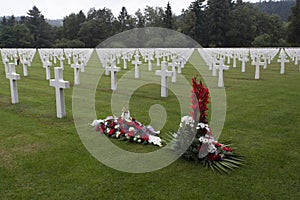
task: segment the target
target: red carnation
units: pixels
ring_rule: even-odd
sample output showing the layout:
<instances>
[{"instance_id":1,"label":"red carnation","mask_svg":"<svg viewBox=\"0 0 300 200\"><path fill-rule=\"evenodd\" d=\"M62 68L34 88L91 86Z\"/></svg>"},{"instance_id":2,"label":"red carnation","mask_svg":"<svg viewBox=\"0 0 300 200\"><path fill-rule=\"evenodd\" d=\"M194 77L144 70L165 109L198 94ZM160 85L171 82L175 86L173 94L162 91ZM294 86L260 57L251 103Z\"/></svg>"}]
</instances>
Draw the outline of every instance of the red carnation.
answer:
<instances>
[{"instance_id":1,"label":"red carnation","mask_svg":"<svg viewBox=\"0 0 300 200\"><path fill-rule=\"evenodd\" d=\"M115 129L111 129L108 134L109 135L113 135L113 134L115 131Z\"/></svg>"},{"instance_id":2,"label":"red carnation","mask_svg":"<svg viewBox=\"0 0 300 200\"><path fill-rule=\"evenodd\" d=\"M149 136L147 135L143 135L142 134L141 139L147 141L149 140Z\"/></svg>"}]
</instances>

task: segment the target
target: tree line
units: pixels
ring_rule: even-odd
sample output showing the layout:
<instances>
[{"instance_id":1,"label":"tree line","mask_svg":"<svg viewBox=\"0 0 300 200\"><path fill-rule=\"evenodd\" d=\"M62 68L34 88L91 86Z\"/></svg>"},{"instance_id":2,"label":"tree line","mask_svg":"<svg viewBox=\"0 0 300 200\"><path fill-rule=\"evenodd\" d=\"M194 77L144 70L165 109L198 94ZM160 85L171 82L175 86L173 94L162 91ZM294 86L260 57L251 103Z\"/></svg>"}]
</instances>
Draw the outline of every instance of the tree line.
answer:
<instances>
[{"instance_id":1,"label":"tree line","mask_svg":"<svg viewBox=\"0 0 300 200\"><path fill-rule=\"evenodd\" d=\"M49 25L39 9L35 6L27 12L27 16L21 16L18 20L13 16L7 17L3 17L0 24L0 48L24 48L28 47L41 48L47 48L51 47L60 48L64 48L81 47L92 48L115 34L135 28L150 27L158 27L172 29L189 36L195 40L204 47L256 47L263 46L267 47L284 46L300 46L300 0L297 0L296 4L291 10L291 14L287 22L283 21L278 15L271 15L261 12L250 3L243 2L242 0L206 0L197 0L192 2L187 9L183 9L181 15L177 16L173 13L169 2L164 8L147 6L143 11L139 9L132 15L128 13L126 7L123 7L116 18L110 9L106 8L99 9L91 8L86 15L81 11L78 13L73 13L63 18L63 26L57 27Z\"/></svg>"}]
</instances>

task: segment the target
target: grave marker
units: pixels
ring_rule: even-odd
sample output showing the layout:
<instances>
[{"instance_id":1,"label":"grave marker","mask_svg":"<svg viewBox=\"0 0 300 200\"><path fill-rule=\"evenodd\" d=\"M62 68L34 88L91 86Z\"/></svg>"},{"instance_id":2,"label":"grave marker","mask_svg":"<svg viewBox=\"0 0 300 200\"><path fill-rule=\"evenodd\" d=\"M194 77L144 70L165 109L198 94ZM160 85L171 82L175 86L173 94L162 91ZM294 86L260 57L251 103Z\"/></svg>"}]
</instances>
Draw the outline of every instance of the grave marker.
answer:
<instances>
[{"instance_id":1,"label":"grave marker","mask_svg":"<svg viewBox=\"0 0 300 200\"><path fill-rule=\"evenodd\" d=\"M50 82L50 86L55 87L56 95L56 104L57 118L62 118L66 116L66 112L64 96L64 89L69 88L70 88L70 85L68 81L64 81L63 78L63 69L59 67L55 67L54 70L55 75L55 79L51 79Z\"/></svg>"},{"instance_id":2,"label":"grave marker","mask_svg":"<svg viewBox=\"0 0 300 200\"><path fill-rule=\"evenodd\" d=\"M219 73L218 82L218 87L224 87L224 82L223 78L224 74L224 70L229 70L229 66L224 65L224 60L222 59L220 59Z\"/></svg>"},{"instance_id":3,"label":"grave marker","mask_svg":"<svg viewBox=\"0 0 300 200\"><path fill-rule=\"evenodd\" d=\"M140 76L139 75L139 65L143 63L140 61L139 60L139 55L137 54L135 55L135 59L136 60L132 61L132 65L133 63L135 66L135 77L137 80Z\"/></svg>"},{"instance_id":4,"label":"grave marker","mask_svg":"<svg viewBox=\"0 0 300 200\"><path fill-rule=\"evenodd\" d=\"M173 77L173 71L168 71L168 65L166 61L164 61L161 63L162 67L161 65L161 70L156 70L155 74L158 76L161 76L161 97L168 97L168 84L167 77Z\"/></svg>"},{"instance_id":5,"label":"grave marker","mask_svg":"<svg viewBox=\"0 0 300 200\"><path fill-rule=\"evenodd\" d=\"M116 67L116 65L115 61L114 61L111 66L111 67L108 68L109 72L110 70L111 78L111 88L112 90L116 90L117 88L116 77L116 73L122 70L118 67Z\"/></svg>"},{"instance_id":6,"label":"grave marker","mask_svg":"<svg viewBox=\"0 0 300 200\"><path fill-rule=\"evenodd\" d=\"M18 93L17 84L17 80L20 80L20 75L16 73L15 66L15 64L13 63L9 63L9 69L7 75L6 73L6 78L10 80L11 99L12 104L16 104L19 103Z\"/></svg>"}]
</instances>

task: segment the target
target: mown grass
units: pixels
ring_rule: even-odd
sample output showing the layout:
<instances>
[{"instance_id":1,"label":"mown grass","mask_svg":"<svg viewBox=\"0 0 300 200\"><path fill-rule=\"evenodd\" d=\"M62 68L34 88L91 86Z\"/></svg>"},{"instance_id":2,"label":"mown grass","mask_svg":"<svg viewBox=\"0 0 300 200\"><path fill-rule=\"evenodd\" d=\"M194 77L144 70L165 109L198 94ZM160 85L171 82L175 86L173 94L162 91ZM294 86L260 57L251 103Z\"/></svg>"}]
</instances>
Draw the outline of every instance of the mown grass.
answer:
<instances>
[{"instance_id":1,"label":"mown grass","mask_svg":"<svg viewBox=\"0 0 300 200\"><path fill-rule=\"evenodd\" d=\"M234 171L229 175L223 175L215 174L191 162L181 159L160 170L142 174L134 174L117 171L106 166L91 156L82 143L76 131L72 114L72 89L65 89L67 117L63 119L56 119L54 90L45 79L45 72L41 65L37 54L26 78L21 75L21 79L18 84L20 104L10 105L9 81L5 78L3 65L0 70L0 199L7 199L218 199L296 199L300 196L299 187L299 173L300 153L299 149L300 113L300 71L292 63L288 63L285 76L279 74L279 63L274 62L265 70L261 70L261 80L254 80L254 67L248 64L246 73L240 73L241 62L237 67L225 72L225 83L227 99L227 114L224 128L219 141L232 141L238 153L246 157L247 166ZM130 100L130 110L132 115L145 124L149 123L148 110L152 104L162 104L168 113L168 120L163 129L162 138L164 133L176 129L180 118L176 97L172 92L167 99L159 98L159 85L149 84L138 89ZM112 92L110 90L110 77L103 76L98 85L96 95L96 109L97 117L101 118L111 114L110 101ZM112 140L120 147L134 152L154 151L159 148L149 145L145 146ZM69 80L73 88L73 71L67 64L64 71L64 79ZM182 71L188 80L197 73L190 64ZM89 65L100 65L94 52ZM22 75L22 69L19 65L16 71ZM126 72L122 70L118 75L118 79Z\"/></svg>"}]
</instances>

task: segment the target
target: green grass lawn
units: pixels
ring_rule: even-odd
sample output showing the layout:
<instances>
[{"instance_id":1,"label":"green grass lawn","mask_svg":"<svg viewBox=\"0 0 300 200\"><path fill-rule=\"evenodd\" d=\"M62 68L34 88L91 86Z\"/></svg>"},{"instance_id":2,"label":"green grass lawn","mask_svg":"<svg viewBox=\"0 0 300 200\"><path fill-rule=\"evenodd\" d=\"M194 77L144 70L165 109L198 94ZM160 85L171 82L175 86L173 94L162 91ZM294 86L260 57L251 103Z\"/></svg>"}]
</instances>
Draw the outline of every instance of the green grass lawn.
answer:
<instances>
[{"instance_id":1,"label":"green grass lawn","mask_svg":"<svg viewBox=\"0 0 300 200\"><path fill-rule=\"evenodd\" d=\"M22 67L18 65L17 72L22 75L18 84L20 104L11 105L10 98L9 82L5 77L3 64L0 71L0 199L184 199L298 199L300 195L299 187L300 183L300 175L298 171L300 167L300 111L300 70L291 63L286 64L286 75L279 75L280 63L274 62L265 70L261 70L261 80L254 80L254 67L247 63L246 73L240 73L241 63L225 72L225 84L227 99L227 113L224 128L219 141L231 141L239 154L246 157L246 166L234 171L229 175L222 175L214 173L184 159L180 159L168 166L160 170L148 173L136 174L122 172L107 167L92 156L84 146L76 130L72 113L73 71L66 63L64 73L64 79L70 81L71 88L65 90L67 117L63 119L56 119L55 100L55 91L45 79L45 71L42 67L38 53L28 70L29 76L23 78ZM168 99L160 98L160 86L156 84L148 84L136 90L130 101L130 107L131 115L146 124L150 122L148 111L151 105L158 104L164 106L168 115L167 122L162 131L162 138L169 132L177 129L180 119L177 97L171 91ZM112 93L110 89L110 76L101 76L95 95L96 116L101 119L112 113L110 108ZM149 145L141 145L111 140L118 146L131 152L143 152L154 151L160 148ZM197 72L190 63L182 71L189 81ZM87 67L101 66L95 51ZM119 80L126 71L123 70L117 75ZM130 64L129 69L134 68ZM97 135L96 130L93 134Z\"/></svg>"}]
</instances>

